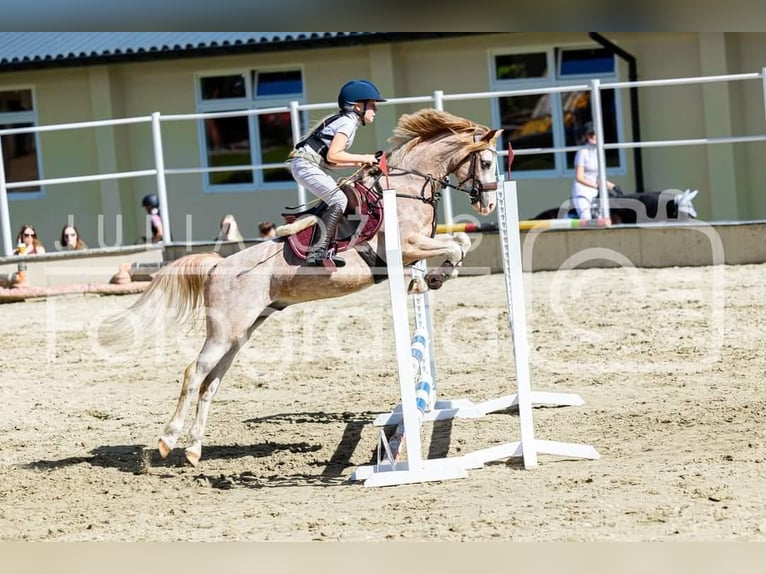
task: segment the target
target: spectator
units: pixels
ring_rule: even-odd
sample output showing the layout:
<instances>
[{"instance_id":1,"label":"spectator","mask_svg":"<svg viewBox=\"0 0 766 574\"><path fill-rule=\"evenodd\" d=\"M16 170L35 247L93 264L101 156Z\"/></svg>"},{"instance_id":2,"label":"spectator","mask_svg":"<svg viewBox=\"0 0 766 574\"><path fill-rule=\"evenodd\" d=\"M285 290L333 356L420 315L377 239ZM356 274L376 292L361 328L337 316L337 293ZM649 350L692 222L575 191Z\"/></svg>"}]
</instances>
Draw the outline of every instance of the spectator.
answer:
<instances>
[{"instance_id":1,"label":"spectator","mask_svg":"<svg viewBox=\"0 0 766 574\"><path fill-rule=\"evenodd\" d=\"M219 233L216 239L218 241L233 241L242 242L244 239L239 230L238 225L233 215L227 214L221 220L219 229Z\"/></svg>"},{"instance_id":2,"label":"spectator","mask_svg":"<svg viewBox=\"0 0 766 574\"><path fill-rule=\"evenodd\" d=\"M270 221L264 221L259 223L258 227L259 231L259 235L261 238L268 239L276 237L276 228L274 223Z\"/></svg>"},{"instance_id":3,"label":"spectator","mask_svg":"<svg viewBox=\"0 0 766 574\"><path fill-rule=\"evenodd\" d=\"M65 225L61 232L60 244L62 250L78 250L87 249L87 246L81 238L78 229L73 225Z\"/></svg>"},{"instance_id":4,"label":"spectator","mask_svg":"<svg viewBox=\"0 0 766 574\"><path fill-rule=\"evenodd\" d=\"M572 202L580 219L592 219L592 205L599 192L598 175L598 156L596 144L596 136L593 123L589 121L583 127L585 146L576 152L574 161L575 171L575 180L572 185L571 196ZM619 188L613 182L606 180L607 190L618 192Z\"/></svg>"},{"instance_id":5,"label":"spectator","mask_svg":"<svg viewBox=\"0 0 766 574\"><path fill-rule=\"evenodd\" d=\"M34 227L30 225L22 225L17 236L17 247L14 252L16 255L25 255L44 254L46 251L44 247L38 238Z\"/></svg>"},{"instance_id":6,"label":"spectator","mask_svg":"<svg viewBox=\"0 0 766 574\"><path fill-rule=\"evenodd\" d=\"M142 205L150 216L151 226L151 242L155 243L163 241L163 230L161 217L159 213L159 199L157 195L153 194L146 194L142 200Z\"/></svg>"}]
</instances>

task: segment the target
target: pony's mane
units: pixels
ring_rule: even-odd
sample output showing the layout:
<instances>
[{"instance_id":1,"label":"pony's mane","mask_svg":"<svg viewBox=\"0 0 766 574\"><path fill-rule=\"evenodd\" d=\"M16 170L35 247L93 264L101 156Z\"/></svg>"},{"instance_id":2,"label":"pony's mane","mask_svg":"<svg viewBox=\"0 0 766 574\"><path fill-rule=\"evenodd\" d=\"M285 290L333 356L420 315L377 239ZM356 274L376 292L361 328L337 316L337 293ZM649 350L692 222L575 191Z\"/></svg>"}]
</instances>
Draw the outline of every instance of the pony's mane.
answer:
<instances>
[{"instance_id":1,"label":"pony's mane","mask_svg":"<svg viewBox=\"0 0 766 574\"><path fill-rule=\"evenodd\" d=\"M426 108L411 114L403 114L394 129L393 134L388 140L392 147L390 152L398 154L405 153L420 143L433 140L446 135L456 134L473 134L477 132L486 133L489 128L449 113L431 108ZM476 144L471 140L470 142L462 142L467 145L467 151L473 151L487 147L485 143L480 142Z\"/></svg>"}]
</instances>

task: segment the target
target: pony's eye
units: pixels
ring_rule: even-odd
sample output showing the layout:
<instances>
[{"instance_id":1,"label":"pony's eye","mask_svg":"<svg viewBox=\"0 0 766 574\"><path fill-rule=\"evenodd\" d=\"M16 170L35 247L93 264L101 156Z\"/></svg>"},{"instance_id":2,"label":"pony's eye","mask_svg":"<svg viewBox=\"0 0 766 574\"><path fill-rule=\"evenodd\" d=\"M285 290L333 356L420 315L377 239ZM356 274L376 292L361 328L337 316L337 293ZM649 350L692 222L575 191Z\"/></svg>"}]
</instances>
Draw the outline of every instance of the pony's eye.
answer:
<instances>
[{"instance_id":1,"label":"pony's eye","mask_svg":"<svg viewBox=\"0 0 766 574\"><path fill-rule=\"evenodd\" d=\"M481 162L481 166L483 170L487 170L488 169L492 166L492 162L491 161L483 160Z\"/></svg>"}]
</instances>

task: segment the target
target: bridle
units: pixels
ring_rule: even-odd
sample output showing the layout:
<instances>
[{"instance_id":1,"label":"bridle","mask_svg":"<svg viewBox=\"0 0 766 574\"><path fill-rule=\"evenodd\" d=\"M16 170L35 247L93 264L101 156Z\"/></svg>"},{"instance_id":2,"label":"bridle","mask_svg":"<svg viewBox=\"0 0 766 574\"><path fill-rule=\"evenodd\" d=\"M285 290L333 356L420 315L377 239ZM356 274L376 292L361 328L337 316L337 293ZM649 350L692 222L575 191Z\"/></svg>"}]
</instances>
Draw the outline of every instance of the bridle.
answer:
<instances>
[{"instance_id":1,"label":"bridle","mask_svg":"<svg viewBox=\"0 0 766 574\"><path fill-rule=\"evenodd\" d=\"M480 155L485 151L491 151L496 157L497 152L489 147L470 152L461 160L440 180L430 174L426 174L416 170L409 170L388 164L386 177L393 177L407 175L413 175L423 178L424 182L418 195L397 193L396 197L416 199L432 206L436 214L436 206L440 197L440 189L450 188L468 194L472 205L481 201L481 194L497 191L497 182L483 183L477 173L480 167L481 160ZM449 175L457 172L466 162L470 162L466 177L456 185L452 185L449 181ZM380 182L382 171L373 166L372 173L374 180L373 185L382 198L382 188ZM475 144L481 141L482 135L476 130L472 136ZM436 217L434 217L434 231L436 224ZM470 187L465 186L470 183Z\"/></svg>"},{"instance_id":2,"label":"bridle","mask_svg":"<svg viewBox=\"0 0 766 574\"><path fill-rule=\"evenodd\" d=\"M477 168L480 161L480 154L484 151L492 151L496 156L496 151L489 148L486 150L478 150L470 153L462 160L458 163L453 172L457 172L460 167L465 163L470 161L469 168L465 178L458 183L456 187L447 184L443 187L449 187L469 194L470 202L472 204L478 203L481 199L481 194L485 192L497 191L497 182L483 183L477 176ZM471 183L470 188L464 187L467 182ZM476 139L476 134L473 138Z\"/></svg>"}]
</instances>

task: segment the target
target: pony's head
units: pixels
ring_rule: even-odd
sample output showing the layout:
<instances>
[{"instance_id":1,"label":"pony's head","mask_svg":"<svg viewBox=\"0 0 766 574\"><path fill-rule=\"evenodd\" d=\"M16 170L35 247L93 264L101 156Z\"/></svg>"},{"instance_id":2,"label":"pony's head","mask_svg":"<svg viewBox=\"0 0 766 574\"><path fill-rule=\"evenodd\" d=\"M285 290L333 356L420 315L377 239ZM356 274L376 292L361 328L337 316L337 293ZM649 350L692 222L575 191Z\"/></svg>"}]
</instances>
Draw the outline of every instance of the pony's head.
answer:
<instances>
[{"instance_id":1,"label":"pony's head","mask_svg":"<svg viewBox=\"0 0 766 574\"><path fill-rule=\"evenodd\" d=\"M471 143L465 147L466 156L460 162L453 172L458 180L458 189L469 194L471 205L474 210L482 215L489 215L495 209L496 203L497 175L497 154L495 148L497 138L502 133L502 129L491 129L480 127L474 132Z\"/></svg>"},{"instance_id":2,"label":"pony's head","mask_svg":"<svg viewBox=\"0 0 766 574\"><path fill-rule=\"evenodd\" d=\"M693 198L698 194L698 190L692 191L688 189L686 191L675 196L673 201L676 205L679 219L693 219L697 218L697 213L692 203Z\"/></svg>"},{"instance_id":3,"label":"pony's head","mask_svg":"<svg viewBox=\"0 0 766 574\"><path fill-rule=\"evenodd\" d=\"M390 164L402 167L410 163L421 172L430 173L441 179L453 174L459 183L455 187L469 195L472 208L482 215L490 215L496 206L497 164L496 142L502 130L489 128L447 112L426 108L415 113L401 115L390 141L392 145Z\"/></svg>"}]
</instances>

